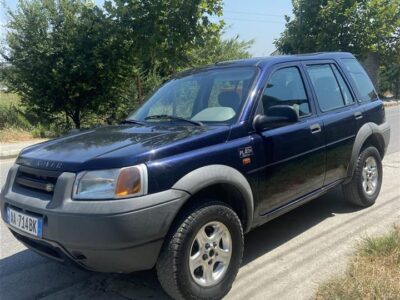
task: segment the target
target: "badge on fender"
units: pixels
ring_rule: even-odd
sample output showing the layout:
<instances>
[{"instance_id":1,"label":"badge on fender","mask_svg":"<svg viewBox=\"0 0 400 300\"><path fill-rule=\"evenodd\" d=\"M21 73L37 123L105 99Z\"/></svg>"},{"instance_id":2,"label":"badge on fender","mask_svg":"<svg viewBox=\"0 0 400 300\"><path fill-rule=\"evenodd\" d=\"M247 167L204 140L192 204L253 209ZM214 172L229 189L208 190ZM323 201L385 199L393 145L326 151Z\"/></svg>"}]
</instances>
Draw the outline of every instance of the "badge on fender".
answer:
<instances>
[{"instance_id":1,"label":"badge on fender","mask_svg":"<svg viewBox=\"0 0 400 300\"><path fill-rule=\"evenodd\" d=\"M246 158L251 156L255 153L253 153L253 149L252 146L246 146L248 147L240 148L239 150L239 154L240 158Z\"/></svg>"}]
</instances>

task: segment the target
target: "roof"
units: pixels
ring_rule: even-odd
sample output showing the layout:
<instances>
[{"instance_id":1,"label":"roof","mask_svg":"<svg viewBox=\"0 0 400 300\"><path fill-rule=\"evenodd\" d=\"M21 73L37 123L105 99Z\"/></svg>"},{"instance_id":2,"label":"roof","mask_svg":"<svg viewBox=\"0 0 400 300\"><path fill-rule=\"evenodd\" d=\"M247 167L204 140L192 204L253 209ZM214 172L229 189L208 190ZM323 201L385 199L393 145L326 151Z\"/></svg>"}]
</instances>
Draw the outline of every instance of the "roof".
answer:
<instances>
[{"instance_id":1,"label":"roof","mask_svg":"<svg viewBox=\"0 0 400 300\"><path fill-rule=\"evenodd\" d=\"M354 58L353 54L346 52L322 52L320 53L314 53L291 55L283 55L264 57L253 58L237 60L221 62L218 62L214 65L219 66L258 66L262 67L268 64L275 63L279 63L295 61L313 60L317 59L320 60L329 59L350 58Z\"/></svg>"},{"instance_id":2,"label":"roof","mask_svg":"<svg viewBox=\"0 0 400 300\"><path fill-rule=\"evenodd\" d=\"M233 67L238 66L243 67L258 66L262 68L272 64L289 62L311 60L316 60L314 59L322 60L346 58L354 58L353 54L346 52L321 52L319 53L300 54L294 55L282 55L244 59L218 62L214 64L195 68L183 71L174 75L172 78L178 78L190 75L209 70L215 69L215 67Z\"/></svg>"}]
</instances>

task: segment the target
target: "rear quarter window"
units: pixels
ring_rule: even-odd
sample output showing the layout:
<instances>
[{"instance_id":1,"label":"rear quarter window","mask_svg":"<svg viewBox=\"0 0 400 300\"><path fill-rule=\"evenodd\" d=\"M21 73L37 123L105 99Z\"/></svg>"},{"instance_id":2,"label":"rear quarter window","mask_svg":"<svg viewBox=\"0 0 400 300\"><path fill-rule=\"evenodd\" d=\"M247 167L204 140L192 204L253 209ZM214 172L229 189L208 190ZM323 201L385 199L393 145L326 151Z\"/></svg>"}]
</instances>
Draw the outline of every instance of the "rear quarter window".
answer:
<instances>
[{"instance_id":1,"label":"rear quarter window","mask_svg":"<svg viewBox=\"0 0 400 300\"><path fill-rule=\"evenodd\" d=\"M363 102L375 100L378 97L376 93L372 82L364 69L361 65L356 59L352 58L345 58L347 59L342 59L342 63L350 76L357 90L359 96L359 100Z\"/></svg>"}]
</instances>

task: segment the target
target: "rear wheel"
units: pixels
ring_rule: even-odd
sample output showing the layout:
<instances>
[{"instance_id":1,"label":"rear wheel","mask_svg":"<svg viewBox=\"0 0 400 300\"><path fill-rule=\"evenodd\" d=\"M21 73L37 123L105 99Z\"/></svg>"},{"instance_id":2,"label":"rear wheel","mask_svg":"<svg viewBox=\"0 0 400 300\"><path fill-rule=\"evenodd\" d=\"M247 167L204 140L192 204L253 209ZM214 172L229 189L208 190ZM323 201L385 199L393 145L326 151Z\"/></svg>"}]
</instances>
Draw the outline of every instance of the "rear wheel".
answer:
<instances>
[{"instance_id":1,"label":"rear wheel","mask_svg":"<svg viewBox=\"0 0 400 300\"><path fill-rule=\"evenodd\" d=\"M357 161L356 168L351 181L347 184L343 186L344 194L348 201L359 206L365 207L373 205L378 197L382 183L382 166L380 153L375 147L371 146L366 148L360 153Z\"/></svg>"},{"instance_id":2,"label":"rear wheel","mask_svg":"<svg viewBox=\"0 0 400 300\"><path fill-rule=\"evenodd\" d=\"M172 230L164 245L156 267L159 281L166 292L175 299L220 299L228 293L239 269L243 253L243 233L241 223L235 212L228 206L220 202L212 202L189 210Z\"/></svg>"}]
</instances>

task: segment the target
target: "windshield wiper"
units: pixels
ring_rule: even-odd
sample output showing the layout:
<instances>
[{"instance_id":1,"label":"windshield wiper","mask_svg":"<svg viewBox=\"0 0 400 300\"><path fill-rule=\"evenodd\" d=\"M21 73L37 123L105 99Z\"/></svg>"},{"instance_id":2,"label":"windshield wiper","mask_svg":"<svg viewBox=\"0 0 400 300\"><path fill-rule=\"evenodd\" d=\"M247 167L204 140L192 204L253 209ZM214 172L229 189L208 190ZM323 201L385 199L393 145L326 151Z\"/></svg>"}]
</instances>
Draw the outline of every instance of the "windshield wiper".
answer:
<instances>
[{"instance_id":1,"label":"windshield wiper","mask_svg":"<svg viewBox=\"0 0 400 300\"><path fill-rule=\"evenodd\" d=\"M131 119L126 119L122 121L118 124L134 124L142 126L146 126L145 125L143 122Z\"/></svg>"},{"instance_id":2,"label":"windshield wiper","mask_svg":"<svg viewBox=\"0 0 400 300\"><path fill-rule=\"evenodd\" d=\"M162 114L158 115L152 115L145 118L145 120L150 120L154 119L158 120L162 119L171 120L183 121L198 126L203 126L205 125L201 122L196 121L184 118L171 115L167 115Z\"/></svg>"}]
</instances>

